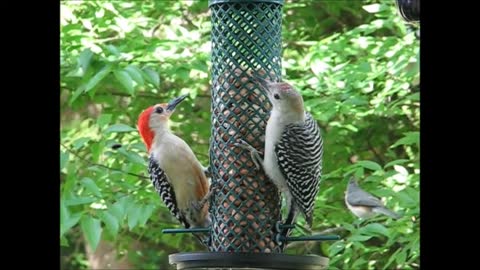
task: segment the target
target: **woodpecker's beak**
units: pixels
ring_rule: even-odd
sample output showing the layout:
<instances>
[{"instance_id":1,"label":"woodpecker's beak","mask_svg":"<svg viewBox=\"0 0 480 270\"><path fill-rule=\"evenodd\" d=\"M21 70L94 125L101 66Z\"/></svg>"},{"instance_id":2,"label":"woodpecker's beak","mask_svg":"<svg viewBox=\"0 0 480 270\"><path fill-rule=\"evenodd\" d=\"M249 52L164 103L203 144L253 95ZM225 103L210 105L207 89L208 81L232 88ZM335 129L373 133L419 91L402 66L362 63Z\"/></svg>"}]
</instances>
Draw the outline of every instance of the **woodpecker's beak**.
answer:
<instances>
[{"instance_id":1,"label":"woodpecker's beak","mask_svg":"<svg viewBox=\"0 0 480 270\"><path fill-rule=\"evenodd\" d=\"M269 94L270 94L270 90L269 87L271 83L271 82L268 81L257 75L253 75L252 77L261 85L261 88Z\"/></svg>"},{"instance_id":2,"label":"woodpecker's beak","mask_svg":"<svg viewBox=\"0 0 480 270\"><path fill-rule=\"evenodd\" d=\"M176 107L179 104L184 100L185 100L188 95L182 95L182 96L175 98L169 102L166 109L169 111L173 111Z\"/></svg>"}]
</instances>

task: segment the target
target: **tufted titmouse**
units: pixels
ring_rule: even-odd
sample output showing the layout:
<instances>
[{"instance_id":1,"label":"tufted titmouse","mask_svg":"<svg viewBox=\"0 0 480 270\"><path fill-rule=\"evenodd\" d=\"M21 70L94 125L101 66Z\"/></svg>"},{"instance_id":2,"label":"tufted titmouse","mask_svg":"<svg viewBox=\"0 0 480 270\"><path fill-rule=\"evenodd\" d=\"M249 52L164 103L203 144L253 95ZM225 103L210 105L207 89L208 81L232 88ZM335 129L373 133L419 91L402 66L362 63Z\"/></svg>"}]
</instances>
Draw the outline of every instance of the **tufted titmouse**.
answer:
<instances>
[{"instance_id":1,"label":"tufted titmouse","mask_svg":"<svg viewBox=\"0 0 480 270\"><path fill-rule=\"evenodd\" d=\"M364 219L369 218L373 216L378 213L386 215L391 217L397 219L401 217L400 215L384 207L384 205L381 200L368 193L360 188L353 177L349 182L345 196L345 200L347 207L351 210L353 214L360 218Z\"/></svg>"}]
</instances>

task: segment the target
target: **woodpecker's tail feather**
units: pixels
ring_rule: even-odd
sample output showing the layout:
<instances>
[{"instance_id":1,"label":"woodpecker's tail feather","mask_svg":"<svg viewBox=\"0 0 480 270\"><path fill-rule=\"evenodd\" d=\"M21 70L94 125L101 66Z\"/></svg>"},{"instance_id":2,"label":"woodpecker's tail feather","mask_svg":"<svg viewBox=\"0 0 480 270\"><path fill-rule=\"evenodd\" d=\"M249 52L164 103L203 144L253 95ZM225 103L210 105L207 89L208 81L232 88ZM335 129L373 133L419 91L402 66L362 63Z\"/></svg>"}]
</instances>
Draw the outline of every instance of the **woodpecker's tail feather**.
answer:
<instances>
[{"instance_id":1,"label":"woodpecker's tail feather","mask_svg":"<svg viewBox=\"0 0 480 270\"><path fill-rule=\"evenodd\" d=\"M313 220L313 213L309 213L311 214L305 214L305 220L309 228L313 227L312 226Z\"/></svg>"}]
</instances>

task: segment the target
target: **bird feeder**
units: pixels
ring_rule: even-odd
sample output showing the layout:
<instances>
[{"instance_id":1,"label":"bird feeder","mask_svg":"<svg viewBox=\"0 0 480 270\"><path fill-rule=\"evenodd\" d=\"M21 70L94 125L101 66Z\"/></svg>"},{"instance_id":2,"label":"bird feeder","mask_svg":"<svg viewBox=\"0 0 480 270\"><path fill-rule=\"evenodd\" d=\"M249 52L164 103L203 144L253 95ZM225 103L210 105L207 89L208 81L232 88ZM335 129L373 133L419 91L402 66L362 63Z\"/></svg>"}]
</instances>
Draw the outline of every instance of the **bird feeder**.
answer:
<instances>
[{"instance_id":1,"label":"bird feeder","mask_svg":"<svg viewBox=\"0 0 480 270\"><path fill-rule=\"evenodd\" d=\"M283 0L209 0L211 15L212 29L211 33L212 49L211 59L212 63L212 89L210 155L210 170L212 183L217 189L210 198L211 225L208 230L211 238L209 252L197 253L182 253L170 255L170 264L177 264L177 269L206 269L224 267L230 269L314 269L324 269L328 264L328 259L320 256L296 256L281 254L284 247L276 238L279 229L278 222L282 220L281 211L281 197L278 190L261 169L257 170L248 152L233 144L241 138L260 151L264 151L265 130L271 107L270 102L251 75L255 75L274 81L281 80L281 30Z\"/></svg>"}]
</instances>

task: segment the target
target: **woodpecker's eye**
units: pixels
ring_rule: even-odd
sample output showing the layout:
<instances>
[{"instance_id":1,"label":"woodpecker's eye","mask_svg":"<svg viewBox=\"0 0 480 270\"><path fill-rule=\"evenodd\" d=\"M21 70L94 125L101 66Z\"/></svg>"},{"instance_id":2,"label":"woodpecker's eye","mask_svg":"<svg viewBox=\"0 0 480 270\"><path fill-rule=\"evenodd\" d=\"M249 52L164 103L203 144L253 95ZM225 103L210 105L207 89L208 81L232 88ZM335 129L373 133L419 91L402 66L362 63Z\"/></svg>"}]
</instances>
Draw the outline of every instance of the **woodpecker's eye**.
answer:
<instances>
[{"instance_id":1,"label":"woodpecker's eye","mask_svg":"<svg viewBox=\"0 0 480 270\"><path fill-rule=\"evenodd\" d=\"M280 96L278 94L274 94L274 98L278 100L280 99Z\"/></svg>"},{"instance_id":2,"label":"woodpecker's eye","mask_svg":"<svg viewBox=\"0 0 480 270\"><path fill-rule=\"evenodd\" d=\"M162 107L157 107L155 110L155 112L160 114L164 112L162 111L164 111Z\"/></svg>"}]
</instances>

